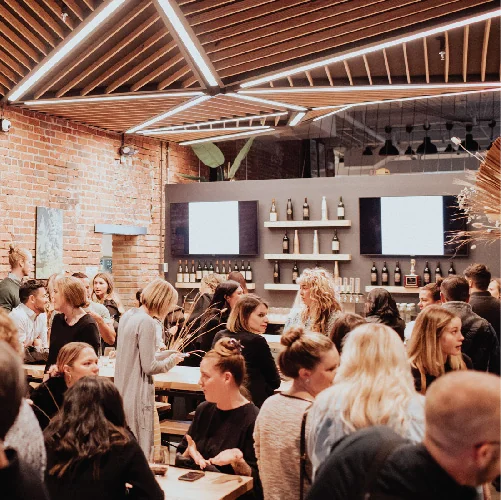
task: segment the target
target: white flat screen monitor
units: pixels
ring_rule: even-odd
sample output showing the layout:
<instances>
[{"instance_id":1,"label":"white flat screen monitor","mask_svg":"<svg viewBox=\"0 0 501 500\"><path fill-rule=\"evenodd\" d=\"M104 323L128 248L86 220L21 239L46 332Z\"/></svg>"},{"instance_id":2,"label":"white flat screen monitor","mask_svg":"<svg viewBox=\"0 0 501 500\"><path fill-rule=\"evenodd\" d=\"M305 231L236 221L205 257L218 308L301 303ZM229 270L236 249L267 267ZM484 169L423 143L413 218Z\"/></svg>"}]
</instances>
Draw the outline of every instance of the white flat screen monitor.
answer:
<instances>
[{"instance_id":1,"label":"white flat screen monitor","mask_svg":"<svg viewBox=\"0 0 501 500\"><path fill-rule=\"evenodd\" d=\"M221 201L219 202L204 202L170 203L170 212L171 255L176 256L186 255L245 256L258 255L258 201Z\"/></svg>"},{"instance_id":2,"label":"white flat screen monitor","mask_svg":"<svg viewBox=\"0 0 501 500\"><path fill-rule=\"evenodd\" d=\"M467 245L451 244L446 243L452 231L464 230L466 226L466 218L458 206L455 196L409 196L401 197L359 198L360 216L360 254L365 255L413 256L448 256L467 255L468 249Z\"/></svg>"}]
</instances>

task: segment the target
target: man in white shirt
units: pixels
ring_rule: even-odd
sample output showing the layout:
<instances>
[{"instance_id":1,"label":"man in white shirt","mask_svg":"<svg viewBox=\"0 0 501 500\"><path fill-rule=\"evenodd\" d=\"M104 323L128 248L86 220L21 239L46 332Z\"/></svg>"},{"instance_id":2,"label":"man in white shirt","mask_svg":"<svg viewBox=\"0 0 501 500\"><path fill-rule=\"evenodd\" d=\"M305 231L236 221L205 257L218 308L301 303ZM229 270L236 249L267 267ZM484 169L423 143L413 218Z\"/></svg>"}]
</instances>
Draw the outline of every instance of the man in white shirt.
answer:
<instances>
[{"instance_id":1,"label":"man in white shirt","mask_svg":"<svg viewBox=\"0 0 501 500\"><path fill-rule=\"evenodd\" d=\"M21 284L19 291L20 304L12 310L9 316L14 322L18 330L19 340L23 349L24 353L25 362L29 363L46 361L48 356L47 319L45 309L48 299L45 287L43 282L38 280L29 280Z\"/></svg>"}]
</instances>

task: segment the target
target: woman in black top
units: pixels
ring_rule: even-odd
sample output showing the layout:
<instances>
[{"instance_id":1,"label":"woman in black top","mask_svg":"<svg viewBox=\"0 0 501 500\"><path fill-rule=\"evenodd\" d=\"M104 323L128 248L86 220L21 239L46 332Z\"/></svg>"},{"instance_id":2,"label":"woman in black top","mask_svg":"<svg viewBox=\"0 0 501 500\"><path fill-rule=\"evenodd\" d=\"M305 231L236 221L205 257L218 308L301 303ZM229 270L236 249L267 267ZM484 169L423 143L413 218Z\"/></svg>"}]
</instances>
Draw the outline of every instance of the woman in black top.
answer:
<instances>
[{"instance_id":1,"label":"woman in black top","mask_svg":"<svg viewBox=\"0 0 501 500\"><path fill-rule=\"evenodd\" d=\"M46 366L46 370L55 363L60 349L66 344L70 342L85 342L91 345L97 354L99 354L100 338L98 327L95 321L83 308L87 302L86 290L82 283L78 278L70 277L61 277L56 280L54 290L54 308L60 313L55 315L52 324L48 360Z\"/></svg>"},{"instance_id":2,"label":"woman in black top","mask_svg":"<svg viewBox=\"0 0 501 500\"><path fill-rule=\"evenodd\" d=\"M254 448L253 434L255 421L258 414L258 408L244 397L241 390L246 374L245 362L242 355L242 347L239 342L231 338L223 338L218 341L212 350L207 353L200 365L201 377L199 381L207 401L198 406L192 423L186 435L178 447L178 454L176 458L176 465L184 467L218 471L225 473L252 476L254 481L253 498L260 498L260 486L257 463Z\"/></svg>"},{"instance_id":3,"label":"woman in black top","mask_svg":"<svg viewBox=\"0 0 501 500\"><path fill-rule=\"evenodd\" d=\"M57 359L57 368L53 372L48 380L33 390L30 397L33 403L33 410L39 422L40 426L43 430L58 411L62 405L64 396L68 388L75 384L76 381L85 376L97 376L99 371L98 364L98 359L93 349L89 344L81 342L70 342L60 349Z\"/></svg>"},{"instance_id":4,"label":"woman in black top","mask_svg":"<svg viewBox=\"0 0 501 500\"><path fill-rule=\"evenodd\" d=\"M369 323L381 323L391 328L396 331L403 341L404 339L405 322L400 317L395 301L389 292L382 288L375 288L369 292L366 300L365 307L366 321Z\"/></svg>"},{"instance_id":5,"label":"woman in black top","mask_svg":"<svg viewBox=\"0 0 501 500\"><path fill-rule=\"evenodd\" d=\"M280 387L280 377L268 343L262 335L266 330L268 322L267 314L268 306L261 298L253 294L249 294L241 297L232 310L227 323L227 329L220 332L214 337L214 344L222 337L233 337L243 345L243 354L246 364L248 376L248 387L252 401L256 406L260 407L266 399L273 394L275 389Z\"/></svg>"},{"instance_id":6,"label":"woman in black top","mask_svg":"<svg viewBox=\"0 0 501 500\"><path fill-rule=\"evenodd\" d=\"M47 451L46 485L52 500L125 500L129 498L142 498L163 500L164 494L157 482L139 445L126 427L125 416L121 397L115 386L110 380L100 377L84 377L67 391L61 411L53 420L44 432ZM130 495L127 484L132 486Z\"/></svg>"}]
</instances>

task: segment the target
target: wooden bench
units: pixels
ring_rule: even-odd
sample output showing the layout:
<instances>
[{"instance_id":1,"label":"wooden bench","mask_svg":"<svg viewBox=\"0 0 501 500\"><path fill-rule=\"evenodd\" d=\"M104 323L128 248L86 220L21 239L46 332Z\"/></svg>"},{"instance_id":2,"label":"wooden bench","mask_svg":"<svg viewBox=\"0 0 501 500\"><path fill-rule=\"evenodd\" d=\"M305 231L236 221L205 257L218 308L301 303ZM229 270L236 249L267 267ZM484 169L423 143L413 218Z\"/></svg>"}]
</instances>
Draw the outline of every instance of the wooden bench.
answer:
<instances>
[{"instance_id":1,"label":"wooden bench","mask_svg":"<svg viewBox=\"0 0 501 500\"><path fill-rule=\"evenodd\" d=\"M165 420L168 416L168 414L171 410L171 404L167 402L157 401L155 401L155 407L157 411L159 418L160 422L161 421Z\"/></svg>"},{"instance_id":2,"label":"wooden bench","mask_svg":"<svg viewBox=\"0 0 501 500\"><path fill-rule=\"evenodd\" d=\"M160 426L161 434L168 436L184 436L187 432L190 426L191 422L187 421L173 420L166 420L162 422L161 421Z\"/></svg>"}]
</instances>

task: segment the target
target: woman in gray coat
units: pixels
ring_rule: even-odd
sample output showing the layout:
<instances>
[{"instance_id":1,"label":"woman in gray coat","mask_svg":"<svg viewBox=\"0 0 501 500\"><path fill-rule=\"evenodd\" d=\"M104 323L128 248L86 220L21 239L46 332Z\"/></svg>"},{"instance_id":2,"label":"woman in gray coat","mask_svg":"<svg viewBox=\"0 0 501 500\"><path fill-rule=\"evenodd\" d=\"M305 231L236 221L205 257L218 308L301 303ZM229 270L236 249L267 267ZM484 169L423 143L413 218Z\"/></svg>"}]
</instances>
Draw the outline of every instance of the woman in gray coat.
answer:
<instances>
[{"instance_id":1,"label":"woman in gray coat","mask_svg":"<svg viewBox=\"0 0 501 500\"><path fill-rule=\"evenodd\" d=\"M124 401L124 407L127 423L136 437L141 448L148 458L153 442L153 428L155 405L155 395L153 375L166 372L183 360L181 353L173 353L160 360L155 357L156 339L155 333L159 322L163 322L168 313L177 302L178 295L176 290L165 280L159 278L154 280L145 287L142 293L142 306L128 311L123 315L119 324L116 367L115 372L115 383Z\"/></svg>"}]
</instances>

